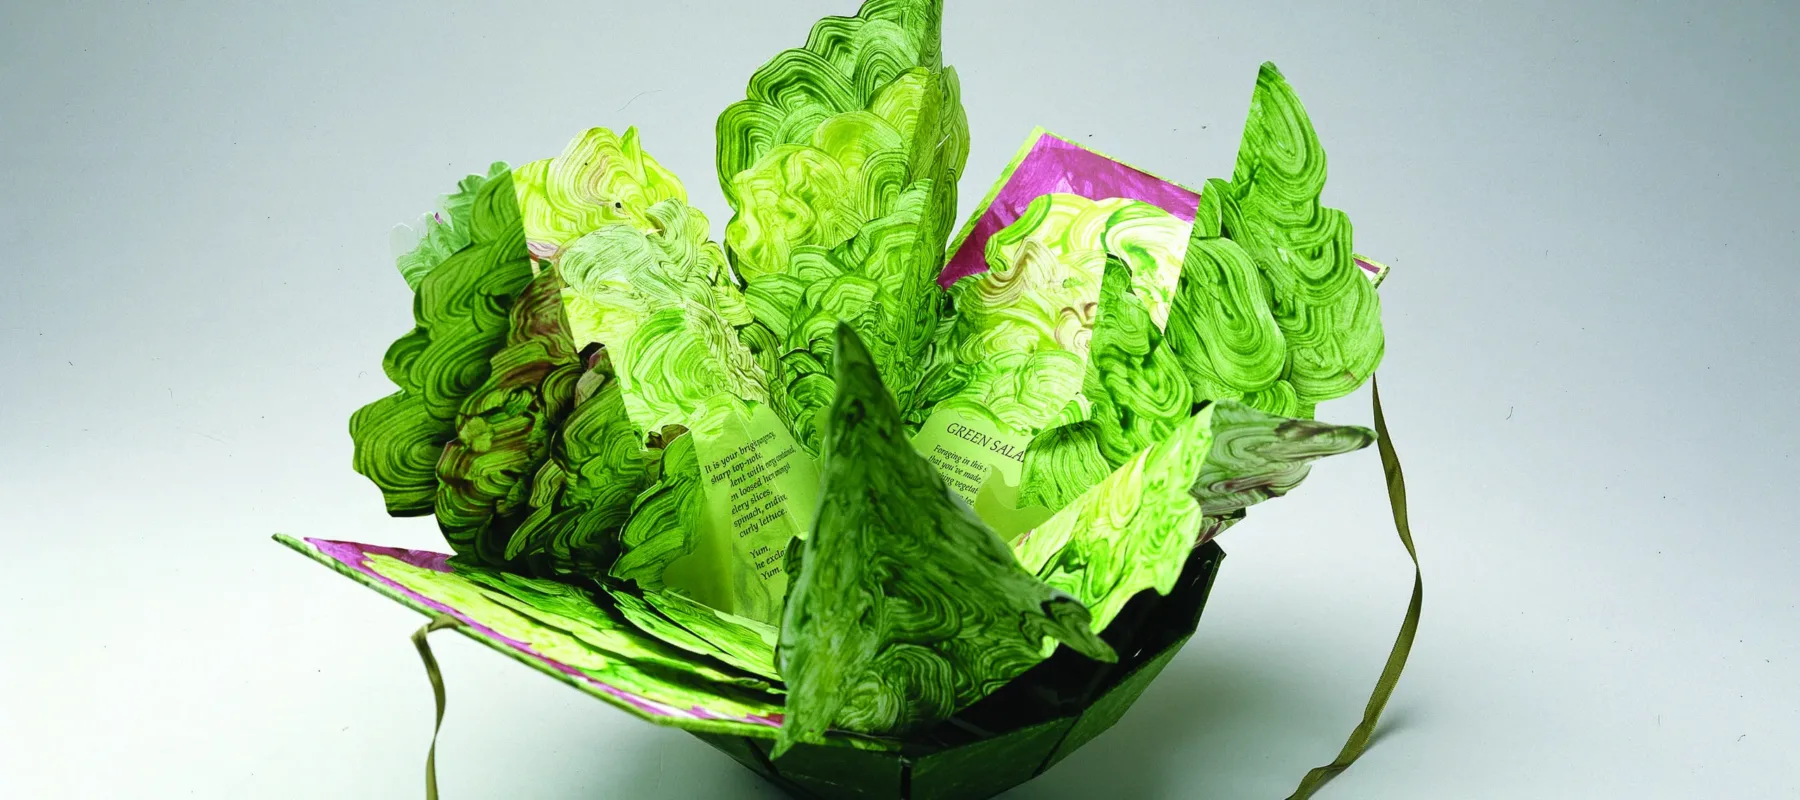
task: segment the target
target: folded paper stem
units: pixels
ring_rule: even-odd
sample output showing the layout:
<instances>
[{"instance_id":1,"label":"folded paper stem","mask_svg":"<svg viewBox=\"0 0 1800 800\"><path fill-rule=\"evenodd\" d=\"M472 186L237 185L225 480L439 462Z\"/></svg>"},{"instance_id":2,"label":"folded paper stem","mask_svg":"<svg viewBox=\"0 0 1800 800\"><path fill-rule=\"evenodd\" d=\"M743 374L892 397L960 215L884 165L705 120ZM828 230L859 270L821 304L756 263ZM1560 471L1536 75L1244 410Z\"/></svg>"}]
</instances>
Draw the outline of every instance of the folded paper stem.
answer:
<instances>
[{"instance_id":1,"label":"folded paper stem","mask_svg":"<svg viewBox=\"0 0 1800 800\"><path fill-rule=\"evenodd\" d=\"M435 704L435 718L433 734L425 767L426 789L426 800L438 800L438 795L435 768L435 749L446 706L445 688L438 665L427 640L428 635L434 631L460 626L460 621L446 614L439 614L412 634L411 639L420 655L432 687Z\"/></svg>"},{"instance_id":2,"label":"folded paper stem","mask_svg":"<svg viewBox=\"0 0 1800 800\"><path fill-rule=\"evenodd\" d=\"M1387 489L1397 532L1415 566L1415 580L1407 612L1394 645L1367 705L1361 723L1354 729L1336 759L1330 764L1315 768L1308 773L1288 800L1306 800L1333 777L1347 768L1367 749L1385 706L1400 678L1414 641L1422 609L1422 576L1408 521L1405 486L1400 463L1391 441L1383 414L1377 381L1371 379L1375 427L1378 435L1378 447L1386 478Z\"/></svg>"}]
</instances>

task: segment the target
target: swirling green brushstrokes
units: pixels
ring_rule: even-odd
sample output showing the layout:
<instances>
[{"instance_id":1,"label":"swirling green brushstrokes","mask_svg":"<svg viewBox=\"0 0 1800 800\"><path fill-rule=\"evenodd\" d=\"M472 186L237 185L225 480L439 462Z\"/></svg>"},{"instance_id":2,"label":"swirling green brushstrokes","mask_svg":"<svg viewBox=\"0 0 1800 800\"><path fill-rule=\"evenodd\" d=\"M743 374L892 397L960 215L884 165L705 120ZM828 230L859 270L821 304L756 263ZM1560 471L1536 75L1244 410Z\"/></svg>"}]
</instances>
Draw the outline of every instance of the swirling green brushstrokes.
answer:
<instances>
[{"instance_id":1,"label":"swirling green brushstrokes","mask_svg":"<svg viewBox=\"0 0 1800 800\"><path fill-rule=\"evenodd\" d=\"M563 320L559 277L546 270L533 279L511 308L511 327L506 346L493 356L488 380L465 400L458 414L456 436L445 446L437 467L441 487L435 498L436 521L457 553L472 553L484 563L503 563L512 530L530 513L531 478L548 462L551 443L572 406L581 365Z\"/></svg>"},{"instance_id":2,"label":"swirling green brushstrokes","mask_svg":"<svg viewBox=\"0 0 1800 800\"><path fill-rule=\"evenodd\" d=\"M1240 519L1246 506L1286 493L1301 481L1314 459L1356 451L1374 442L1368 429L1275 417L1232 400L1205 403L1196 414L1168 427L1165 434L1063 507L1053 518L1013 542L1022 566L1092 608L1095 631L1103 629L1131 597L1148 588L1166 595L1179 575L1191 549Z\"/></svg>"},{"instance_id":3,"label":"swirling green brushstrokes","mask_svg":"<svg viewBox=\"0 0 1800 800\"><path fill-rule=\"evenodd\" d=\"M1044 657L1058 639L1090 657L1111 660L1114 652L1089 629L1090 617L1084 606L1022 570L1005 543L954 499L933 466L912 449L894 400L882 383L871 357L850 327L840 325L835 345L838 395L830 411L823 468L822 507L785 607L778 658L788 688L787 713L777 744L778 753L798 742L818 742L827 728L896 736L942 719L1001 686Z\"/></svg>"},{"instance_id":4,"label":"swirling green brushstrokes","mask_svg":"<svg viewBox=\"0 0 1800 800\"><path fill-rule=\"evenodd\" d=\"M456 573L481 587L489 599L543 626L565 631L589 645L633 660L644 667L661 671L692 672L708 680L781 695L782 691L769 673L739 669L727 662L690 658L691 652L655 636L648 636L628 620L611 596L556 580L537 579L505 571L463 566Z\"/></svg>"},{"instance_id":5,"label":"swirling green brushstrokes","mask_svg":"<svg viewBox=\"0 0 1800 800\"><path fill-rule=\"evenodd\" d=\"M649 228L648 210L661 201L674 200L686 203L685 189L673 173L664 168L642 148L635 129L628 128L622 136L604 128L594 128L573 140L559 157L533 162L517 168L512 175L523 225L534 257L554 262L568 244L590 232L611 224L625 224L638 229Z\"/></svg>"},{"instance_id":6,"label":"swirling green brushstrokes","mask_svg":"<svg viewBox=\"0 0 1800 800\"><path fill-rule=\"evenodd\" d=\"M503 559L506 564L535 574L585 579L605 572L618 556L618 533L626 523L635 499L652 483L663 453L648 449L627 415L620 386L603 351L592 358L574 390L574 406L552 440L549 457L532 479L528 501L532 509L509 537Z\"/></svg>"},{"instance_id":7,"label":"swirling green brushstrokes","mask_svg":"<svg viewBox=\"0 0 1800 800\"><path fill-rule=\"evenodd\" d=\"M1095 200L1072 194L1047 194L1032 201L1017 220L994 234L985 246L989 271L964 278L951 287L954 311L946 366L932 373L910 416L919 417L927 407L943 404L980 406L1021 434L1034 435L1054 424L1084 420L1089 412L1085 390L1088 357L1101 304L1103 278L1109 258L1121 265L1123 280L1148 325L1159 329L1169 310L1184 242L1182 221L1152 204L1121 198Z\"/></svg>"},{"instance_id":8,"label":"swirling green brushstrokes","mask_svg":"<svg viewBox=\"0 0 1800 800\"><path fill-rule=\"evenodd\" d=\"M1222 401L1213 412L1215 434L1212 452L1192 488L1208 517L1226 518L1253 504L1286 494L1301 482L1316 459L1357 451L1374 443L1376 435L1370 429L1274 416L1253 407Z\"/></svg>"},{"instance_id":9,"label":"swirling green brushstrokes","mask_svg":"<svg viewBox=\"0 0 1800 800\"><path fill-rule=\"evenodd\" d=\"M1194 405L1190 387L1173 353L1162 345L1162 334L1145 302L1133 291L1130 270L1118 258L1109 255L1084 380L1084 394L1092 406L1089 418L1096 423L1099 448L1109 463L1120 464L1162 438L1191 413Z\"/></svg>"},{"instance_id":10,"label":"swirling green brushstrokes","mask_svg":"<svg viewBox=\"0 0 1800 800\"><path fill-rule=\"evenodd\" d=\"M1383 353L1378 296L1352 258L1352 228L1346 215L1319 203L1326 176L1325 154L1298 97L1272 63L1261 67L1232 180L1209 180L1205 185L1169 328L1172 345L1189 374L1197 398L1240 398L1270 412L1309 417L1317 403L1353 392L1373 372Z\"/></svg>"},{"instance_id":11,"label":"swirling green brushstrokes","mask_svg":"<svg viewBox=\"0 0 1800 800\"><path fill-rule=\"evenodd\" d=\"M855 17L828 17L815 24L804 47L784 51L751 75L746 98L725 109L717 123L719 180L729 202L740 214L732 223L740 233L727 236L727 247L748 264L738 268L748 277L782 271L784 259L755 256L765 245L776 249L791 242L836 244L827 239L833 230L845 238L857 225L844 228L838 214L849 212L843 205L863 198L860 188L879 184L869 181L851 182L842 168L883 168L880 144L934 149L935 142L916 139L904 142L892 123L912 119L915 129L921 116L940 108L934 105L878 104L876 99L912 68L940 72L942 0L870 0ZM791 208L795 219L765 231L760 221L774 219L774 208ZM883 129L864 115L872 109L891 109ZM904 162L912 152L896 153ZM772 196L753 196L772 188ZM821 130L837 131L822 137Z\"/></svg>"},{"instance_id":12,"label":"swirling green brushstrokes","mask_svg":"<svg viewBox=\"0 0 1800 800\"><path fill-rule=\"evenodd\" d=\"M727 317L739 311L743 302L725 276L725 263L717 245L708 240L705 216L678 200L663 200L646 209L647 231L622 224L606 224L569 244L559 258L557 268L568 284L562 296L577 342L601 344L608 349L621 379L628 412L645 435L673 425L713 435L729 415L748 416L750 403L765 401L763 372Z\"/></svg>"},{"instance_id":13,"label":"swirling green brushstrokes","mask_svg":"<svg viewBox=\"0 0 1800 800\"><path fill-rule=\"evenodd\" d=\"M703 514L702 478L692 436L682 435L670 442L663 452L661 479L635 500L619 539L623 552L610 569L610 576L619 580L630 581L646 590L663 589L663 575L670 564L697 548L700 522Z\"/></svg>"},{"instance_id":14,"label":"swirling green brushstrokes","mask_svg":"<svg viewBox=\"0 0 1800 800\"><path fill-rule=\"evenodd\" d=\"M775 666L775 630L766 624L727 614L693 602L676 594L633 590L607 581L602 586L623 617L647 634L674 647L719 661L741 670L779 682L779 673ZM774 691L784 691L778 685Z\"/></svg>"},{"instance_id":15,"label":"swirling green brushstrokes","mask_svg":"<svg viewBox=\"0 0 1800 800\"><path fill-rule=\"evenodd\" d=\"M968 133L955 70L942 67L940 54L941 0L871 0L856 17L831 17L817 23L804 47L781 52L750 78L747 98L724 110L718 121L718 169L722 187L735 213L726 230L725 248L737 273L747 280L746 299L754 321L742 334L770 376L770 394L776 409L809 452L819 447L818 417L833 396L831 374L833 329L842 320L861 331L888 383L909 392L932 341L942 297L933 284L954 219L956 183L967 157Z\"/></svg>"},{"instance_id":16,"label":"swirling green brushstrokes","mask_svg":"<svg viewBox=\"0 0 1800 800\"><path fill-rule=\"evenodd\" d=\"M425 217L417 244L396 259L397 267L410 288L416 292L423 277L438 265L472 242L470 217L475 200L486 183L506 173L509 168L504 162L493 162L485 175L471 174L458 183L457 191L443 197L438 213Z\"/></svg>"},{"instance_id":17,"label":"swirling green brushstrokes","mask_svg":"<svg viewBox=\"0 0 1800 800\"><path fill-rule=\"evenodd\" d=\"M1206 461L1213 438L1213 407L1205 407L1172 429L1167 437L1145 449L1013 545L1020 564L1057 589L1069 594L1091 609L1093 631L1102 631L1135 594L1149 588L1166 595L1173 587L1195 543L1195 535L1202 518L1202 507L1189 492Z\"/></svg>"},{"instance_id":18,"label":"swirling green brushstrokes","mask_svg":"<svg viewBox=\"0 0 1800 800\"><path fill-rule=\"evenodd\" d=\"M436 465L445 445L455 436L457 414L464 400L489 378L491 358L507 343L510 306L533 277L509 175L502 174L482 183L467 211L470 243L430 269L420 280L414 304L415 329L391 345L383 362L384 370L400 391L359 409L351 418L350 431L355 446L354 467L381 488L389 513L398 516L422 515L433 512L438 481Z\"/></svg>"}]
</instances>

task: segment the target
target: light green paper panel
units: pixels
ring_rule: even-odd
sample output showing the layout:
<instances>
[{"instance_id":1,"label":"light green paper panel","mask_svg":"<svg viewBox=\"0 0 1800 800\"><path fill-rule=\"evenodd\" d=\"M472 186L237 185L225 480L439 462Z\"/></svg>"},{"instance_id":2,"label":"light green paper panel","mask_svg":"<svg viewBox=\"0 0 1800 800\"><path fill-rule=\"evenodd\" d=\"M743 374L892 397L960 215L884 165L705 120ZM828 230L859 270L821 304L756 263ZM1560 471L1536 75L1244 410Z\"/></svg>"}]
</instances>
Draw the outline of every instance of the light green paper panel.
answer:
<instances>
[{"instance_id":1,"label":"light green paper panel","mask_svg":"<svg viewBox=\"0 0 1800 800\"><path fill-rule=\"evenodd\" d=\"M730 420L717 437L694 433L702 480L701 493L705 504L694 550L669 564L663 583L721 611L770 623L777 622L788 582L782 566L789 541L810 531L817 502L818 471L814 457L802 450L779 418L766 406L758 406L747 421Z\"/></svg>"}]
</instances>

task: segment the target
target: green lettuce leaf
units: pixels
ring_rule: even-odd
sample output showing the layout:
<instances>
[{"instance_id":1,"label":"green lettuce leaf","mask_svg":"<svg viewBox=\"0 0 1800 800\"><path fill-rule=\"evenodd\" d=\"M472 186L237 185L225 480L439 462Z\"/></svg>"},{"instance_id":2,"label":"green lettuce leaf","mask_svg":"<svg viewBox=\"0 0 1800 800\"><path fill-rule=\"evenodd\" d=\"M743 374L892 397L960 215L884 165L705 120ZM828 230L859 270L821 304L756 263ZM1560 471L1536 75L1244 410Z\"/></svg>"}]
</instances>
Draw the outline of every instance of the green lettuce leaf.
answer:
<instances>
[{"instance_id":1,"label":"green lettuce leaf","mask_svg":"<svg viewBox=\"0 0 1800 800\"><path fill-rule=\"evenodd\" d=\"M1102 304L1103 279L1109 258L1121 266L1121 291L1135 298L1133 316L1155 333L1169 314L1179 271L1185 223L1154 205L1124 198L1095 200L1072 194L1047 194L1035 199L1015 222L995 233L986 244L987 271L961 279L951 287L955 318L949 329L948 365L932 371L907 416L915 422L942 405L981 407L1020 434L1033 436L1051 427L1089 418L1088 361Z\"/></svg>"},{"instance_id":2,"label":"green lettuce leaf","mask_svg":"<svg viewBox=\"0 0 1800 800\"><path fill-rule=\"evenodd\" d=\"M718 665L686 659L662 642L647 637L578 590L546 582L531 581L474 565L456 565L453 572L434 571L385 555L372 555L367 562L370 569L431 600L448 605L477 623L512 641L523 643L535 653L591 678L649 700L680 708L704 708L713 713L737 718L769 716L780 711L780 696L767 681Z\"/></svg>"},{"instance_id":3,"label":"green lettuce leaf","mask_svg":"<svg viewBox=\"0 0 1800 800\"><path fill-rule=\"evenodd\" d=\"M1024 571L1005 544L950 493L934 467L910 447L895 401L882 384L872 357L849 326L839 326L835 347L838 391L825 443L821 510L790 592L781 630L779 661L788 688L787 713L776 748L778 753L799 742L818 742L828 728L861 733L899 735L945 718L1001 686L1049 654L1058 640L1095 659L1112 660L1114 652L1092 632L1087 608Z\"/></svg>"},{"instance_id":4,"label":"green lettuce leaf","mask_svg":"<svg viewBox=\"0 0 1800 800\"><path fill-rule=\"evenodd\" d=\"M1194 545L1203 514L1201 504L1190 494L1214 441L1212 405L1187 418L1164 439L1143 450L1044 523L1014 542L1014 551L1022 567L1091 609L1093 631L1102 631L1134 595L1149 588L1163 595L1171 591Z\"/></svg>"},{"instance_id":5,"label":"green lettuce leaf","mask_svg":"<svg viewBox=\"0 0 1800 800\"><path fill-rule=\"evenodd\" d=\"M643 438L626 413L622 392L603 350L589 360L589 368L576 383L573 407L552 442L549 459L532 479L529 501L532 511L509 536L503 561L533 574L586 580L607 571L619 555L618 537L639 494L651 485L662 462L662 450L645 448Z\"/></svg>"},{"instance_id":6,"label":"green lettuce leaf","mask_svg":"<svg viewBox=\"0 0 1800 800\"><path fill-rule=\"evenodd\" d=\"M457 414L464 401L489 379L492 357L507 344L510 306L533 278L510 176L502 174L482 183L467 211L469 243L421 276L414 305L415 329L389 347L382 367L400 391L357 410L350 420L350 431L355 447L353 466L381 489L389 513L400 517L432 513L438 484L436 465L445 445L455 437Z\"/></svg>"},{"instance_id":7,"label":"green lettuce leaf","mask_svg":"<svg viewBox=\"0 0 1800 800\"><path fill-rule=\"evenodd\" d=\"M1276 417L1234 401L1210 402L1057 512L1051 519L1014 541L1014 551L1023 567L1090 608L1095 632L1104 629L1131 598L1146 589L1168 594L1192 549L1241 519L1246 506L1283 494L1297 485L1317 458L1356 451L1375 441L1368 429Z\"/></svg>"},{"instance_id":8,"label":"green lettuce leaf","mask_svg":"<svg viewBox=\"0 0 1800 800\"><path fill-rule=\"evenodd\" d=\"M514 170L513 179L525 233L534 258L556 263L564 248L587 233L612 224L624 224L642 231L651 228L650 209L664 200L687 201L682 183L643 149L635 129L628 128L622 136L604 128L594 128L573 140L559 157L529 163Z\"/></svg>"},{"instance_id":9,"label":"green lettuce leaf","mask_svg":"<svg viewBox=\"0 0 1800 800\"><path fill-rule=\"evenodd\" d=\"M1286 494L1300 484L1316 459L1357 451L1375 443L1375 432L1362 427L1329 424L1306 419L1293 419L1272 415L1250 406L1227 401L1216 404L1213 412L1214 444L1205 464L1191 490L1209 517L1222 518L1240 514L1248 506Z\"/></svg>"},{"instance_id":10,"label":"green lettuce leaf","mask_svg":"<svg viewBox=\"0 0 1800 800\"><path fill-rule=\"evenodd\" d=\"M697 548L703 509L702 478L692 436L681 435L669 443L663 452L661 478L637 499L630 511L630 516L620 535L619 544L623 552L610 568L610 577L630 582L647 591L661 590L665 585L662 578L670 565Z\"/></svg>"},{"instance_id":11,"label":"green lettuce leaf","mask_svg":"<svg viewBox=\"0 0 1800 800\"><path fill-rule=\"evenodd\" d=\"M513 306L507 345L493 356L488 380L465 400L458 414L456 437L447 443L437 465L440 488L435 499L436 521L457 553L471 554L486 564L503 564L511 533L534 510L530 504L531 478L548 462L552 442L573 405L575 386L582 368L563 320L560 296L561 282L554 272L545 271L532 280Z\"/></svg>"},{"instance_id":12,"label":"green lettuce leaf","mask_svg":"<svg viewBox=\"0 0 1800 800\"><path fill-rule=\"evenodd\" d=\"M837 322L848 322L862 334L889 384L910 392L933 341L943 297L934 283L954 220L957 181L967 157L968 133L955 71L940 65L941 0L870 0L856 17L820 20L804 47L781 53L751 77L747 96L720 115L718 161L721 185L735 212L726 232L725 248L737 273L747 280L746 299L753 322L742 333L770 377L770 394L776 410L808 451L817 453L821 432L818 419L833 397L831 348Z\"/></svg>"},{"instance_id":13,"label":"green lettuce leaf","mask_svg":"<svg viewBox=\"0 0 1800 800\"><path fill-rule=\"evenodd\" d=\"M1206 182L1169 327L1170 344L1188 373L1197 399L1240 399L1271 413L1310 418L1317 403L1353 392L1372 374L1384 351L1377 292L1352 257L1352 228L1346 215L1319 203L1326 176L1325 154L1298 97L1273 64L1261 66L1232 179Z\"/></svg>"},{"instance_id":14,"label":"green lettuce leaf","mask_svg":"<svg viewBox=\"0 0 1800 800\"><path fill-rule=\"evenodd\" d=\"M471 174L458 183L458 191L442 197L438 213L423 218L416 244L397 258L397 266L408 286L416 292L425 275L448 258L472 243L471 214L476 197L486 183L508 172L510 168L503 162L494 162L486 175Z\"/></svg>"}]
</instances>

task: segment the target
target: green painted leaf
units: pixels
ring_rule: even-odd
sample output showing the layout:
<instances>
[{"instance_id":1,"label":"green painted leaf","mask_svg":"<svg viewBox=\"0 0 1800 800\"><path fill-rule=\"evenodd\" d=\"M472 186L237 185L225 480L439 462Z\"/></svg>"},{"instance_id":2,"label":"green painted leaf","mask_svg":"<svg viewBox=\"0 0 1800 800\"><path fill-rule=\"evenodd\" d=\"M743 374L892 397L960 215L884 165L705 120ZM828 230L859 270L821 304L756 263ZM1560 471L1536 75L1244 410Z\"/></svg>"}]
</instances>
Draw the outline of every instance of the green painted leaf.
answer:
<instances>
[{"instance_id":1,"label":"green painted leaf","mask_svg":"<svg viewBox=\"0 0 1800 800\"><path fill-rule=\"evenodd\" d=\"M942 719L991 692L1047 655L1058 639L1093 658L1110 659L1114 654L1089 628L1089 614L1081 604L1025 572L1002 541L951 494L933 466L911 448L894 400L882 383L871 356L848 325L839 327L835 344L837 399L832 407L825 445L821 510L789 596L781 632L780 667L789 689L786 718L777 747L779 752L799 742L819 742L827 728L895 736Z\"/></svg>"},{"instance_id":2,"label":"green painted leaf","mask_svg":"<svg viewBox=\"0 0 1800 800\"><path fill-rule=\"evenodd\" d=\"M778 681L779 675L774 663L775 629L771 626L720 612L691 602L674 593L634 592L607 582L603 587L625 619L644 632L667 644L697 655L708 657L753 674Z\"/></svg>"},{"instance_id":3,"label":"green painted leaf","mask_svg":"<svg viewBox=\"0 0 1800 800\"><path fill-rule=\"evenodd\" d=\"M1120 259L1109 254L1082 392L1091 404L1090 418L1095 422L1100 450L1110 464L1121 464L1163 437L1192 413L1194 402L1190 387L1173 352L1162 344L1163 336L1145 303L1133 292L1132 272Z\"/></svg>"},{"instance_id":4,"label":"green painted leaf","mask_svg":"<svg viewBox=\"0 0 1800 800\"><path fill-rule=\"evenodd\" d=\"M1249 394L1270 391L1286 369L1287 346L1270 310L1270 302L1264 280L1251 256L1231 239L1204 236L1203 228L1197 224L1184 259L1173 313L1167 329L1170 347L1184 368L1196 399L1239 399ZM1221 191L1210 181L1202 197L1217 198ZM1272 411L1291 410L1291 401L1286 407L1279 405L1262 406Z\"/></svg>"},{"instance_id":5,"label":"green painted leaf","mask_svg":"<svg viewBox=\"0 0 1800 800\"><path fill-rule=\"evenodd\" d=\"M1281 377L1290 383L1300 402L1315 403L1351 393L1372 374L1384 351L1377 292L1353 261L1351 227L1347 215L1319 204L1326 173L1325 154L1298 97L1273 64L1262 65L1229 191L1219 195L1223 236L1239 244L1253 259L1269 289L1270 309L1289 354Z\"/></svg>"},{"instance_id":6,"label":"green painted leaf","mask_svg":"<svg viewBox=\"0 0 1800 800\"><path fill-rule=\"evenodd\" d=\"M734 669L722 669L703 659L692 659L692 651L663 640L632 623L608 594L597 594L587 589L554 580L536 579L505 571L463 567L456 572L483 588L487 598L545 627L568 633L590 646L632 660L643 667L661 671L690 672L708 680L752 689L771 694L783 693L771 671L746 670L746 675Z\"/></svg>"},{"instance_id":7,"label":"green painted leaf","mask_svg":"<svg viewBox=\"0 0 1800 800\"><path fill-rule=\"evenodd\" d=\"M572 406L581 366L563 320L560 298L561 281L548 270L532 280L512 307L508 344L492 357L489 378L464 403L457 417L457 436L446 445L437 466L440 485L435 504L437 522L457 553L473 554L485 564L503 564L511 533L533 510L530 500L531 478L548 462L553 439Z\"/></svg>"},{"instance_id":8,"label":"green painted leaf","mask_svg":"<svg viewBox=\"0 0 1800 800\"><path fill-rule=\"evenodd\" d=\"M769 376L771 402L804 448L816 453L820 440L819 417L832 399L832 342L837 322L848 322L862 334L888 384L910 392L934 339L943 298L935 283L956 211L956 184L967 156L968 132L955 71L940 66L941 0L870 0L856 17L822 19L803 48L783 52L752 76L746 99L729 107L718 120L720 182L736 214L727 227L725 248L737 273L747 280L746 299L753 323L742 332Z\"/></svg>"},{"instance_id":9,"label":"green painted leaf","mask_svg":"<svg viewBox=\"0 0 1800 800\"><path fill-rule=\"evenodd\" d=\"M670 564L693 551L697 545L704 503L701 484L702 478L692 436L682 435L671 441L663 452L661 479L634 502L619 541L623 552L610 569L611 578L632 582L648 592L663 588L663 576Z\"/></svg>"},{"instance_id":10,"label":"green painted leaf","mask_svg":"<svg viewBox=\"0 0 1800 800\"><path fill-rule=\"evenodd\" d=\"M1317 459L1361 450L1376 441L1374 432L1363 427L1329 424L1306 419L1281 418L1246 405L1224 401L1213 408L1214 446L1192 489L1207 515L1216 517L1237 514L1250 505L1287 494L1301 482Z\"/></svg>"},{"instance_id":11,"label":"green painted leaf","mask_svg":"<svg viewBox=\"0 0 1800 800\"><path fill-rule=\"evenodd\" d=\"M606 572L619 556L618 537L639 494L652 483L654 469L659 468L662 451L645 449L642 437L626 413L621 389L603 352L593 358L575 387L575 405L552 443L551 456L532 480L530 499L533 510L509 537L504 562L535 574L584 579Z\"/></svg>"},{"instance_id":12,"label":"green painted leaf","mask_svg":"<svg viewBox=\"0 0 1800 800\"><path fill-rule=\"evenodd\" d=\"M471 215L476 197L486 183L507 173L510 168L503 162L494 162L486 175L472 174L459 181L457 191L442 198L439 211L423 219L417 242L410 250L397 258L397 267L410 288L416 292L425 275L448 258L472 242Z\"/></svg>"},{"instance_id":13,"label":"green painted leaf","mask_svg":"<svg viewBox=\"0 0 1800 800\"><path fill-rule=\"evenodd\" d=\"M1102 631L1134 595L1149 588L1166 595L1172 588L1194 546L1202 515L1201 505L1190 493L1213 443L1213 406L1208 406L1190 417L1058 512L1055 516L1014 543L1014 551L1023 567L1092 609L1092 630Z\"/></svg>"},{"instance_id":14,"label":"green painted leaf","mask_svg":"<svg viewBox=\"0 0 1800 800\"><path fill-rule=\"evenodd\" d=\"M559 157L529 163L514 170L513 182L526 236L534 258L556 263L565 247L585 235L608 225L623 224L639 230L651 229L650 209L665 200L686 201L685 189L677 178L643 150L635 129L628 128L622 136L604 128L592 128L572 141Z\"/></svg>"},{"instance_id":15,"label":"green painted leaf","mask_svg":"<svg viewBox=\"0 0 1800 800\"><path fill-rule=\"evenodd\" d=\"M415 330L395 342L384 359L383 369L401 391L359 409L351 418L350 432L355 445L354 467L381 488L389 513L400 517L432 513L438 482L436 465L445 445L455 436L457 414L465 399L488 381L493 356L507 344L510 307L533 277L509 176L504 174L482 183L468 211L470 243L432 268L420 280L414 306Z\"/></svg>"},{"instance_id":16,"label":"green painted leaf","mask_svg":"<svg viewBox=\"0 0 1800 800\"><path fill-rule=\"evenodd\" d=\"M1021 565L1092 609L1094 630L1102 630L1132 596L1149 588L1166 595L1179 575L1192 549L1241 519L1246 506L1286 493L1299 483L1315 459L1354 451L1372 444L1375 435L1363 428L1276 417L1234 401L1210 402L1057 512L1051 519L1012 543Z\"/></svg>"},{"instance_id":17,"label":"green painted leaf","mask_svg":"<svg viewBox=\"0 0 1800 800\"><path fill-rule=\"evenodd\" d=\"M948 344L950 367L933 373L908 416L917 418L927 403L981 406L1022 434L1034 435L1054 425L1087 419L1090 399L1084 389L1108 258L1122 265L1123 292L1135 297L1134 326L1158 330L1170 311L1187 227L1176 217L1149 203L1121 198L1094 200L1074 194L1047 194L1034 199L1018 219L993 235L986 245L987 271L961 279L950 288L955 313Z\"/></svg>"}]
</instances>

